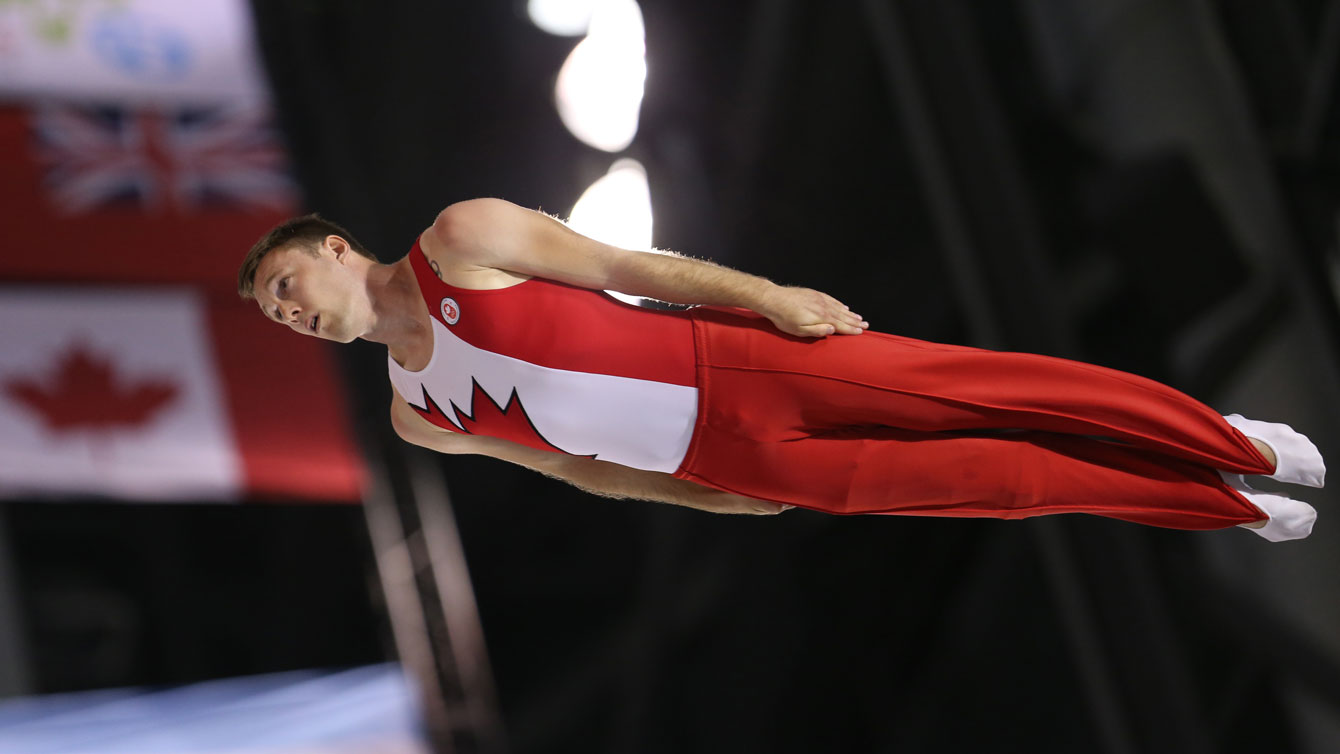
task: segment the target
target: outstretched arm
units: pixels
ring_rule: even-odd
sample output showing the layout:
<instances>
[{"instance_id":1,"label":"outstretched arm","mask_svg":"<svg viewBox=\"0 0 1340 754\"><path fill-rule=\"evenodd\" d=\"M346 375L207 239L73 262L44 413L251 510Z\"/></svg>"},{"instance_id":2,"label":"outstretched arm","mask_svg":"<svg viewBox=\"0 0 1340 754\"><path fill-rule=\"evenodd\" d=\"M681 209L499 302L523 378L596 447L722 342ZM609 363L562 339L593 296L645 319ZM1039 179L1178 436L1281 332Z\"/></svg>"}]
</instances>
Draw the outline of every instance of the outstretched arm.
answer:
<instances>
[{"instance_id":1,"label":"outstretched arm","mask_svg":"<svg viewBox=\"0 0 1340 754\"><path fill-rule=\"evenodd\" d=\"M497 438L451 432L439 428L424 420L398 395L393 398L391 413L392 423L398 435L408 442L443 453L485 455L514 463L567 482L588 492L605 497L663 502L719 513L738 513L759 515L774 514L792 507L726 493L659 472L645 471L599 460L539 450Z\"/></svg>"},{"instance_id":2,"label":"outstretched arm","mask_svg":"<svg viewBox=\"0 0 1340 754\"><path fill-rule=\"evenodd\" d=\"M869 325L834 297L812 289L780 286L765 279L706 262L677 255L630 251L604 244L577 233L552 217L497 199L478 199L454 204L442 211L420 240L430 257L461 265L501 269L520 274L550 279L588 288L612 290L674 303L737 306L753 310L771 320L781 331L800 336L823 336L833 334L859 334Z\"/></svg>"}]
</instances>

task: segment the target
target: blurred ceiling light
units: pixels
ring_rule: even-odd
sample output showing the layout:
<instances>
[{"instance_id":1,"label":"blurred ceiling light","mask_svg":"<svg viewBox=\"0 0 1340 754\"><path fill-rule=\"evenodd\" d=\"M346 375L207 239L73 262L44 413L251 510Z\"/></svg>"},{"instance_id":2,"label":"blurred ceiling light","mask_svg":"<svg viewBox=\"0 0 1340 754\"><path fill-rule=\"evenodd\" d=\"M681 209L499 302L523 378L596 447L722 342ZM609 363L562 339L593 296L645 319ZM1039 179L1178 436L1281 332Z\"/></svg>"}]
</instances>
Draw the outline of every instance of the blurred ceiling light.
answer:
<instances>
[{"instance_id":1,"label":"blurred ceiling light","mask_svg":"<svg viewBox=\"0 0 1340 754\"><path fill-rule=\"evenodd\" d=\"M567 225L578 232L605 243L627 249L646 250L651 249L653 224L650 194L646 171L638 161L626 158L616 161L605 175L592 184L581 196L573 208Z\"/></svg>"},{"instance_id":2,"label":"blurred ceiling light","mask_svg":"<svg viewBox=\"0 0 1340 754\"><path fill-rule=\"evenodd\" d=\"M562 66L558 76L555 95L559 115L567 128L579 139L590 146L610 152L620 152L631 143L636 133L646 77L645 32L641 11L635 0L602 0L592 14L586 38L579 42Z\"/></svg>"},{"instance_id":3,"label":"blurred ceiling light","mask_svg":"<svg viewBox=\"0 0 1340 754\"><path fill-rule=\"evenodd\" d=\"M531 21L543 31L560 36L579 36L586 33L593 14L602 0L528 0L527 12Z\"/></svg>"},{"instance_id":4,"label":"blurred ceiling light","mask_svg":"<svg viewBox=\"0 0 1340 754\"><path fill-rule=\"evenodd\" d=\"M572 210L568 224L574 230L602 242L626 249L651 251L653 222L649 187L645 170L640 163L632 159L621 159L613 164L607 174L591 185L578 200ZM642 299L614 291L608 291L615 297L632 304L638 304Z\"/></svg>"}]
</instances>

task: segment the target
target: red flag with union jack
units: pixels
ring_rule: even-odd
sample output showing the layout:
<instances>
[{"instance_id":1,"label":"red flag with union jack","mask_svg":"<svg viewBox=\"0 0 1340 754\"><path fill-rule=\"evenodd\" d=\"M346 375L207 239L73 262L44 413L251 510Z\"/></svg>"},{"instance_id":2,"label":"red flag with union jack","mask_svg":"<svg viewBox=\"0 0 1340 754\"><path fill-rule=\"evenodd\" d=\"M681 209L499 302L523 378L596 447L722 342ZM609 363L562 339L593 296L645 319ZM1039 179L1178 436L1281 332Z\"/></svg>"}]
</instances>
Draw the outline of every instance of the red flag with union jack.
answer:
<instances>
[{"instance_id":1,"label":"red flag with union jack","mask_svg":"<svg viewBox=\"0 0 1340 754\"><path fill-rule=\"evenodd\" d=\"M0 464L0 494L84 494L141 499L298 499L352 501L360 498L363 470L351 433L338 376L325 343L297 337L269 323L234 293L235 270L247 248L276 223L296 212L297 195L277 133L263 107L129 109L107 106L46 105L32 110L0 109L0 149L8 156L0 178L0 226L6 227L6 251L0 255L0 276L9 280L61 284L0 288Z\"/></svg>"},{"instance_id":2,"label":"red flag with union jack","mask_svg":"<svg viewBox=\"0 0 1340 754\"><path fill-rule=\"evenodd\" d=\"M133 206L148 211L190 211L231 207L286 211L296 204L296 191L289 174L285 155L267 110L258 105L130 109L102 106L47 105L33 111L32 126L44 175L44 189L56 209L69 215L106 207Z\"/></svg>"}]
</instances>

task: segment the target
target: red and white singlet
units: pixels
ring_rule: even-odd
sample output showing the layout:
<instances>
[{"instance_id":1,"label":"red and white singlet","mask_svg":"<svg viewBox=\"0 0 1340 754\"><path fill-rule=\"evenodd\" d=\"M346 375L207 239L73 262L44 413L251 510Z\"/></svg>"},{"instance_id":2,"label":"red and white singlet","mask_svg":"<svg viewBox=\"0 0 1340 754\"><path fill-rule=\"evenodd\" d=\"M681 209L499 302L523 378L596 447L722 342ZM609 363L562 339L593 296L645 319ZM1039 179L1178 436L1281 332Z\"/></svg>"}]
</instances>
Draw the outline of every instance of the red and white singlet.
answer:
<instances>
[{"instance_id":1,"label":"red and white singlet","mask_svg":"<svg viewBox=\"0 0 1340 754\"><path fill-rule=\"evenodd\" d=\"M417 240L409 257L430 316L435 344L429 364L421 371L409 372L388 356L389 377L397 393L431 423L448 430L498 437L543 450L593 457L645 470L674 472L682 462L694 430L698 409L692 324L684 313L657 311L625 304L604 293L537 278L502 289L476 290L453 287L436 278Z\"/></svg>"}]
</instances>

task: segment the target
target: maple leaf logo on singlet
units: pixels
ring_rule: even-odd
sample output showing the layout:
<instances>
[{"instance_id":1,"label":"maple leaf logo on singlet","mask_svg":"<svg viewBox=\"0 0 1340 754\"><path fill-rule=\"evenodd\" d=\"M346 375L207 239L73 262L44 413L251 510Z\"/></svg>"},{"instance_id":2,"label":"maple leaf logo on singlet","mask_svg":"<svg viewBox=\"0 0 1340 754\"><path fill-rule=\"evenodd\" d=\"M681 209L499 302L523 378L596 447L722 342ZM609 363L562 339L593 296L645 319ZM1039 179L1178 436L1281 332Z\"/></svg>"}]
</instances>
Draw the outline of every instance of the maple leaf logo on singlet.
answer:
<instances>
[{"instance_id":1,"label":"maple leaf logo on singlet","mask_svg":"<svg viewBox=\"0 0 1340 754\"><path fill-rule=\"evenodd\" d=\"M454 402L448 401L453 415L447 415L428 393L426 387L421 387L423 399L426 409L410 405L420 414L436 425L470 434L483 435L511 441L537 449L575 455L549 442L539 433L527 413L515 386L505 405L500 405L472 378L471 404L473 415L465 413ZM596 453L585 457L596 458Z\"/></svg>"},{"instance_id":2,"label":"maple leaf logo on singlet","mask_svg":"<svg viewBox=\"0 0 1340 754\"><path fill-rule=\"evenodd\" d=\"M11 399L36 413L51 431L64 431L137 427L145 424L177 396L180 388L166 381L144 380L131 384L117 378L116 371L110 360L100 359L82 345L75 345L62 355L56 375L50 380L12 379L3 383L4 391Z\"/></svg>"}]
</instances>

